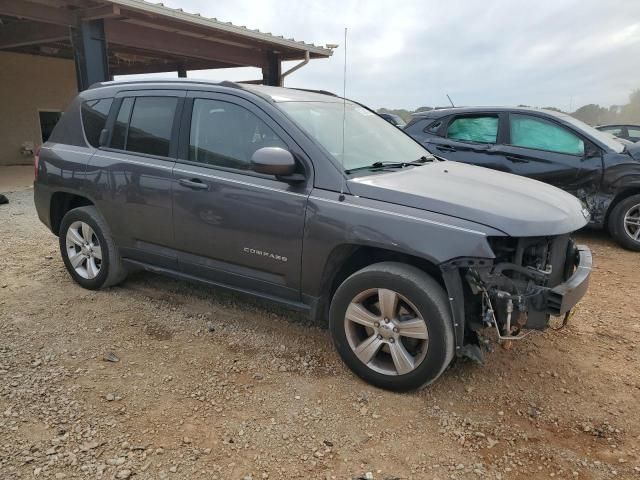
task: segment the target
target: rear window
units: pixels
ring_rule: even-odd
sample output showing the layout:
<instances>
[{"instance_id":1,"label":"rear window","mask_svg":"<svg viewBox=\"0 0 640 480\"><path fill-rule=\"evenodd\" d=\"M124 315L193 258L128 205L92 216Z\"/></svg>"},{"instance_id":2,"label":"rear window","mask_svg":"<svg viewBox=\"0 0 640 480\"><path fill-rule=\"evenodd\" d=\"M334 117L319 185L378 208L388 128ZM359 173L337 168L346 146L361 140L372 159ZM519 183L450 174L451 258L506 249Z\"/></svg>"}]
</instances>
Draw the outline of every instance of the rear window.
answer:
<instances>
[{"instance_id":1,"label":"rear window","mask_svg":"<svg viewBox=\"0 0 640 480\"><path fill-rule=\"evenodd\" d=\"M81 109L83 126L86 138L90 145L97 148L99 144L100 133L105 127L110 108L113 100L112 98L101 99L91 100L83 102Z\"/></svg>"}]
</instances>

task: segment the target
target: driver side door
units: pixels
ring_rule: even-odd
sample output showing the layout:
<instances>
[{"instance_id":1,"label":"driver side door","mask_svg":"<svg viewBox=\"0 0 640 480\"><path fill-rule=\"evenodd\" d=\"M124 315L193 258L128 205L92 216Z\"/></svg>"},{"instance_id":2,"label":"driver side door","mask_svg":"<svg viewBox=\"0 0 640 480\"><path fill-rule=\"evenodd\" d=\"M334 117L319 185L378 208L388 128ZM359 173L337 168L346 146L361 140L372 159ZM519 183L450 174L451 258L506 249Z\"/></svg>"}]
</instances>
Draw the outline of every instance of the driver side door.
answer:
<instances>
[{"instance_id":1,"label":"driver side door","mask_svg":"<svg viewBox=\"0 0 640 480\"><path fill-rule=\"evenodd\" d=\"M179 153L173 173L172 193L175 242L177 246L179 268L184 273L260 295L298 301L300 296L300 269L306 204L313 180L308 160L289 136L261 109L249 101L231 95L202 92L188 92L181 127ZM299 171L305 175L305 182L288 183L273 176L254 172L250 164L253 153L263 147L279 147L289 150L299 163Z\"/></svg>"}]
</instances>

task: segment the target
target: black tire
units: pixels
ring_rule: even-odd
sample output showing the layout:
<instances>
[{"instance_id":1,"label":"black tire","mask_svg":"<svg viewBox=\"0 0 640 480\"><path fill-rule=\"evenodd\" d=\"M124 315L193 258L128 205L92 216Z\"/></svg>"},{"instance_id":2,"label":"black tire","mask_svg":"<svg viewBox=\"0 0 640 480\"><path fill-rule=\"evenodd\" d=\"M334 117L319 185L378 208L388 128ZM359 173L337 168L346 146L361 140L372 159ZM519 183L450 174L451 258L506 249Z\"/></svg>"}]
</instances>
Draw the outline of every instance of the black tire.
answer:
<instances>
[{"instance_id":1,"label":"black tire","mask_svg":"<svg viewBox=\"0 0 640 480\"><path fill-rule=\"evenodd\" d=\"M86 289L95 290L112 286L121 282L126 278L127 272L123 265L118 251L106 222L94 206L86 206L73 209L66 213L61 222L59 233L59 243L62 258L67 269L73 280ZM76 222L83 222L90 226L98 240L101 251L101 260L98 274L93 278L85 278L78 273L71 263L67 246L67 234L70 228Z\"/></svg>"},{"instance_id":2,"label":"black tire","mask_svg":"<svg viewBox=\"0 0 640 480\"><path fill-rule=\"evenodd\" d=\"M336 348L346 365L357 375L369 383L381 388L396 391L407 391L423 387L435 381L444 371L454 357L455 343L448 298L442 287L431 277L423 271L413 266L394 262L383 262L371 265L353 274L339 286L331 302L329 326ZM345 318L347 310L353 299L363 292L380 288L393 290L413 304L426 323L428 334L426 353L423 359L415 369L405 374L385 374L371 368L357 357L349 343Z\"/></svg>"},{"instance_id":3,"label":"black tire","mask_svg":"<svg viewBox=\"0 0 640 480\"><path fill-rule=\"evenodd\" d=\"M640 251L640 239L636 240L628 233L625 227L625 218L627 214L640 206L640 194L633 195L621 201L614 207L609 216L608 229L613 238L622 246L627 249L634 251Z\"/></svg>"}]
</instances>

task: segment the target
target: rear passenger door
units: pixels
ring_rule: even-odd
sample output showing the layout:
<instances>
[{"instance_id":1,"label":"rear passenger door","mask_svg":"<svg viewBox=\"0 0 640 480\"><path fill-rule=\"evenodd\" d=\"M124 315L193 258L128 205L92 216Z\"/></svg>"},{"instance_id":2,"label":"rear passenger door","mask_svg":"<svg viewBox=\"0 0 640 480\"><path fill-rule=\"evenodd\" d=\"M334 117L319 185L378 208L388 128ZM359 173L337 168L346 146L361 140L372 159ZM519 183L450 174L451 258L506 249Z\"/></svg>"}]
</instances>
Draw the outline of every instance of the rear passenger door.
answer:
<instances>
[{"instance_id":1,"label":"rear passenger door","mask_svg":"<svg viewBox=\"0 0 640 480\"><path fill-rule=\"evenodd\" d=\"M506 170L503 157L491 149L499 140L500 125L503 115L499 113L488 112L484 113L463 114L451 116L443 122L439 132L442 136L428 138L427 146L430 152L439 157L449 160L481 166L498 170Z\"/></svg>"},{"instance_id":2,"label":"rear passenger door","mask_svg":"<svg viewBox=\"0 0 640 480\"><path fill-rule=\"evenodd\" d=\"M184 91L173 90L153 91L122 91L114 100L114 113L110 117L107 127L108 136L102 139L104 143L91 158L87 173L99 211L105 216L124 257L169 268L177 268L177 258L174 248L172 217L171 188L172 174L177 148L178 119L183 105Z\"/></svg>"},{"instance_id":3,"label":"rear passenger door","mask_svg":"<svg viewBox=\"0 0 640 480\"><path fill-rule=\"evenodd\" d=\"M312 184L312 168L304 154L286 132L261 109L249 101L232 95L189 91L182 122L179 154L173 177L173 201L175 238L179 252L179 267L185 273L244 290L294 301L299 300L300 267L306 204ZM256 173L251 169L250 158L261 147L279 147L287 149L296 157L300 173L305 174L306 182L288 183L270 175Z\"/></svg>"}]
</instances>

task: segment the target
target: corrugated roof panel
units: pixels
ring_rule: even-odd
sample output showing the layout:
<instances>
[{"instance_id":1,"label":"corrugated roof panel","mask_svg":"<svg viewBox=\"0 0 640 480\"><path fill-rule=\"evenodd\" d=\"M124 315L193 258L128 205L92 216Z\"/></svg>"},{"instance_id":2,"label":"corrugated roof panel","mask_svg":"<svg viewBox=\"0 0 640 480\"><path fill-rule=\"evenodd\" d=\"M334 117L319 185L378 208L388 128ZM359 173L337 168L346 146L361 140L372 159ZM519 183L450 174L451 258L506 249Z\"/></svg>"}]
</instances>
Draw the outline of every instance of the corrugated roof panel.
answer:
<instances>
[{"instance_id":1,"label":"corrugated roof panel","mask_svg":"<svg viewBox=\"0 0 640 480\"><path fill-rule=\"evenodd\" d=\"M332 50L302 41L297 41L294 39L286 39L282 36L276 36L270 33L261 32L257 29L250 29L245 26L239 26L235 25L230 22L223 22L215 18L208 18L201 15L202 14L185 12L180 8L175 9L168 7L161 3L153 3L142 0L107 0L111 3L130 9L162 16L212 29L246 37L273 45L301 51L301 52L308 51L315 56L328 57L332 55Z\"/></svg>"}]
</instances>

